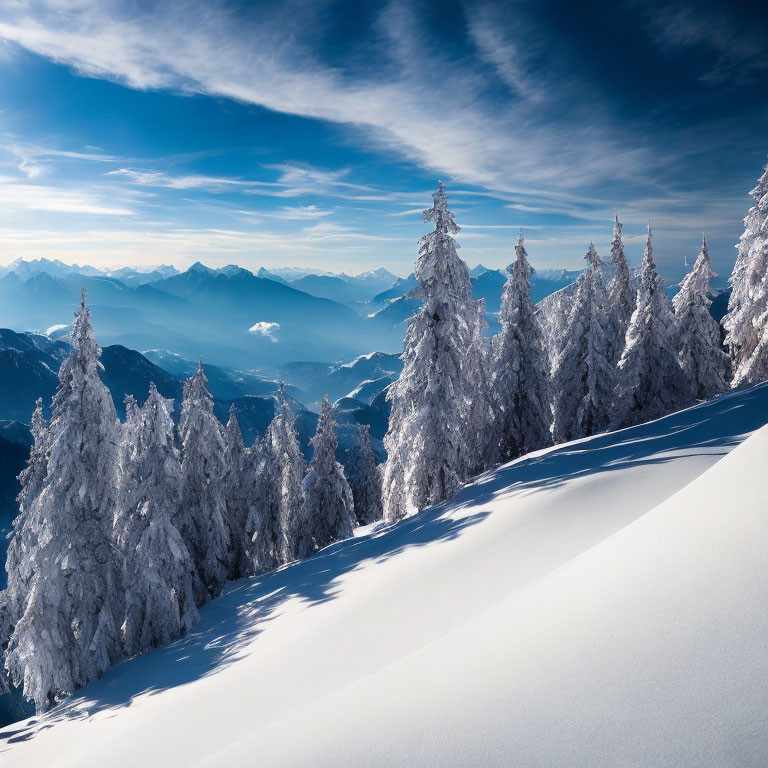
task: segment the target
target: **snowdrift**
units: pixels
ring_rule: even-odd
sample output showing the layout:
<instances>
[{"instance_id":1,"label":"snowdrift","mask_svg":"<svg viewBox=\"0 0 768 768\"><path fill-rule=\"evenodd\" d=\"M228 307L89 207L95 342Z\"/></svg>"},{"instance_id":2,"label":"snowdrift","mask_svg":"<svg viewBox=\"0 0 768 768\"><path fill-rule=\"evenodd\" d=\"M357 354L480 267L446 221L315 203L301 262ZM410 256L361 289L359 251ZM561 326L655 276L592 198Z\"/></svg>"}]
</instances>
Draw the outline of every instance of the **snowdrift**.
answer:
<instances>
[{"instance_id":1,"label":"snowdrift","mask_svg":"<svg viewBox=\"0 0 768 768\"><path fill-rule=\"evenodd\" d=\"M188 638L120 665L48 715L0 730L0 762L5 766L265 765L276 766L762 766L768 762L768 591L767 428L759 429L768 419L768 388L762 386L638 427L538 452L480 477L450 502L392 527L368 532L263 578L240 581L201 610L202 622Z\"/></svg>"}]
</instances>

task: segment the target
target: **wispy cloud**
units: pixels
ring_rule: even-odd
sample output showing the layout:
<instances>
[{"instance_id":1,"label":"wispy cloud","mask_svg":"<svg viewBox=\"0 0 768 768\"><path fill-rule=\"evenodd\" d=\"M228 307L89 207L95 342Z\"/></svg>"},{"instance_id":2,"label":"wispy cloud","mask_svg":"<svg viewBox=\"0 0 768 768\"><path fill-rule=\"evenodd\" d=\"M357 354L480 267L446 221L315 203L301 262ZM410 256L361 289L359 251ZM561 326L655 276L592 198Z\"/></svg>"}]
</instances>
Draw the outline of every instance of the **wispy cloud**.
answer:
<instances>
[{"instance_id":1,"label":"wispy cloud","mask_svg":"<svg viewBox=\"0 0 768 768\"><path fill-rule=\"evenodd\" d=\"M118 216L130 216L135 212L127 207L121 207L96 195L75 190L27 183L20 183L15 179L7 177L0 177L0 204L7 210L25 210Z\"/></svg>"},{"instance_id":2,"label":"wispy cloud","mask_svg":"<svg viewBox=\"0 0 768 768\"><path fill-rule=\"evenodd\" d=\"M522 70L512 72L512 64L524 65L510 38L491 33L499 25L494 7L473 9L483 18L471 28L477 44L503 77L517 89L520 98L500 108L479 101L484 73L456 64L420 39L411 43L399 23L399 44L392 45L390 65L383 79L325 66L299 31L293 37L280 32L280 25L306 4L286 2L272 11L260 9L258 23L248 23L215 0L189 14L179 2L157 7L149 14L135 14L129 4L113 3L96 5L75 0L31 0L12 4L0 13L0 35L34 52L65 63L88 75L115 79L135 88L174 88L232 98L282 112L339 123L365 130L370 141L391 148L432 170L449 170L453 177L497 189L543 183L575 188L589 180L628 175L648 166L647 153L633 141L623 145L616 128L596 122L589 126L569 120L534 126L529 110L539 101L558 97L557 78L549 78L534 90ZM293 167L283 169L284 196L311 185L327 184L341 192L347 183L343 177L318 179ZM436 70L451 87L450 104L433 96L435 84L422 73ZM400 3L393 3L381 13L382 21L409 11ZM350 185L346 191L362 200L374 195Z\"/></svg>"},{"instance_id":3,"label":"wispy cloud","mask_svg":"<svg viewBox=\"0 0 768 768\"><path fill-rule=\"evenodd\" d=\"M209 191L219 191L234 187L254 186L260 184L259 182L203 175L172 175L161 171L121 168L106 172L105 176L116 176L138 185L181 190L202 189Z\"/></svg>"},{"instance_id":4,"label":"wispy cloud","mask_svg":"<svg viewBox=\"0 0 768 768\"><path fill-rule=\"evenodd\" d=\"M18 170L22 172L27 178L34 179L44 174L48 169L46 161L57 160L70 160L96 162L113 162L119 159L111 155L95 152L81 152L44 147L7 138L0 138L0 151L3 151L12 158Z\"/></svg>"},{"instance_id":5,"label":"wispy cloud","mask_svg":"<svg viewBox=\"0 0 768 768\"><path fill-rule=\"evenodd\" d=\"M333 211L320 208L314 205L306 206L286 206L276 210L270 211L260 211L258 214L264 218L279 219L292 221L311 220L319 219L331 215Z\"/></svg>"},{"instance_id":6,"label":"wispy cloud","mask_svg":"<svg viewBox=\"0 0 768 768\"><path fill-rule=\"evenodd\" d=\"M511 12L509 3L480 0L457 7L451 29L464 48L457 55L424 16L432 5L393 0L364 17L368 27L351 50L324 51L324 20L337 7L328 0L280 0L276 3L227 5L223 0L173 0L138 9L130 0L15 0L0 5L0 38L92 77L116 81L136 89L159 89L231 99L278 112L333 123L334 136L396 163L398 181L415 166L448 181L452 204L476 202L493 209L499 218L493 226L469 216L465 234L488 249L508 247L504 237L523 217L528 230L539 226L564 237L562 248L609 227L614 205L619 204L630 222L653 215L678 232L705 222L738 221L745 204L720 188L698 200L678 197L672 172L707 145L691 130L666 132L671 141L654 143L654 114L625 123L602 98L586 70L574 76L561 49L527 26L525 8ZM96 149L51 151L23 145L2 170L24 176L1 183L0 202L8 208L113 215L137 214L135 229L94 231L83 225L78 248L110 247L113 259L139 260L145 251L185 263L191 254L228 258L307 258L355 252L369 256L376 243L408 243L410 257L420 214L431 189L397 191L359 173L348 154L315 155L314 161L340 167L319 167L265 153L265 166L231 178L232 162L216 175L189 171L216 165L158 158L121 158ZM765 53L756 36L681 2L637 21L653 24L659 45L684 49L702 45L715 52L714 69L704 77L753 73L764 66ZM98 163L96 186L44 186L39 180L63 161ZM375 214L391 216L378 230L340 212L363 211L363 203ZM30 248L57 248L43 233L29 232ZM63 236L58 247L75 249L77 243ZM165 232L156 231L151 222L163 217ZM200 226L182 228L183 214ZM542 235L540 243L554 253L551 239ZM218 220L219 230L203 226Z\"/></svg>"}]
</instances>

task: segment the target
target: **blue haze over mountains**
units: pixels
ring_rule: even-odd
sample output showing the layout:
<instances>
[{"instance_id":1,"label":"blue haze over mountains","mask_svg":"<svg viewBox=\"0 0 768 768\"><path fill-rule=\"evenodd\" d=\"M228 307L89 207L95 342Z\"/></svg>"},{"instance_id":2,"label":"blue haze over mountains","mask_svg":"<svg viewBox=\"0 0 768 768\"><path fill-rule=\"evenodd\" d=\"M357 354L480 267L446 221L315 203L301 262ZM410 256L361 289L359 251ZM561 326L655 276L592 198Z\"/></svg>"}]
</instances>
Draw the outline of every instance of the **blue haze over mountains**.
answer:
<instances>
[{"instance_id":1,"label":"blue haze over mountains","mask_svg":"<svg viewBox=\"0 0 768 768\"><path fill-rule=\"evenodd\" d=\"M164 349L194 360L202 355L208 363L241 369L257 369L274 374L284 363L307 360L340 362L374 351L400 354L405 322L419 304L411 295L416 283L412 275L401 280L383 268L357 276L320 274L254 272L234 266L213 270L198 262L182 273L166 265L147 272L126 268L107 274L90 267L67 266L59 262L41 261L13 263L0 274L0 326L58 336L65 335L82 288L86 289L93 312L95 329L101 345L120 344L137 350ZM476 298L485 298L488 315L498 312L504 276L500 271L478 268L473 279ZM570 283L578 272L550 271L532 283L535 300Z\"/></svg>"}]
</instances>

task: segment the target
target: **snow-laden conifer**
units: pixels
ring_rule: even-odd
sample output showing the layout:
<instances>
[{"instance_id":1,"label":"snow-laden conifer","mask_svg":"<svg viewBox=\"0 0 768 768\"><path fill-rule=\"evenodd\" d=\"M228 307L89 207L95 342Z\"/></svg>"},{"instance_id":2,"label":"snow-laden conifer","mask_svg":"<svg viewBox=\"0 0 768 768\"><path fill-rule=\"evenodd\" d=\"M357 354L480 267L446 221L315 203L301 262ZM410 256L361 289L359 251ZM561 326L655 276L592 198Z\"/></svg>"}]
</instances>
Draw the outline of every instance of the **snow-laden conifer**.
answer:
<instances>
[{"instance_id":1,"label":"snow-laden conifer","mask_svg":"<svg viewBox=\"0 0 768 768\"><path fill-rule=\"evenodd\" d=\"M42 531L42 522L39 517L42 507L37 502L44 485L48 469L49 436L42 405L42 399L38 397L31 421L32 446L25 467L18 477L21 489L17 497L20 512L14 521L6 558L7 586L3 596L3 621L5 628L0 627L0 643L7 641L11 629L20 618L32 574L32 562L27 556L30 549L37 546L39 535Z\"/></svg>"},{"instance_id":2,"label":"snow-laden conifer","mask_svg":"<svg viewBox=\"0 0 768 768\"><path fill-rule=\"evenodd\" d=\"M132 461L138 442L138 432L140 424L140 407L134 395L130 393L124 397L125 420L119 430L118 471L118 479L122 478L126 473L128 464Z\"/></svg>"},{"instance_id":3,"label":"snow-laden conifer","mask_svg":"<svg viewBox=\"0 0 768 768\"><path fill-rule=\"evenodd\" d=\"M493 340L494 361L493 370L493 387L498 410L493 431L493 445L498 461L504 461L550 444L550 395L549 364L544 345L543 333L531 298L529 280L531 271L521 233L515 249L517 260L507 268L509 275L504 287L500 311L501 331Z\"/></svg>"},{"instance_id":4,"label":"snow-laden conifer","mask_svg":"<svg viewBox=\"0 0 768 768\"><path fill-rule=\"evenodd\" d=\"M722 321L726 332L725 342L733 362L733 375L732 386L753 385L768 378L768 164L751 194L755 203L744 220L745 228L739 242L737 259L730 279L731 293L728 306L728 312Z\"/></svg>"},{"instance_id":5,"label":"snow-laden conifer","mask_svg":"<svg viewBox=\"0 0 768 768\"><path fill-rule=\"evenodd\" d=\"M205 591L186 545L173 522L179 511L181 470L178 451L174 444L170 405L151 382L148 397L139 413L125 413L131 421L136 442L133 450L129 451L121 480L119 513L115 525L118 546L123 562L125 591L125 616L122 626L123 640L127 654L133 655L181 636L199 619L196 603L204 599Z\"/></svg>"},{"instance_id":6,"label":"snow-laden conifer","mask_svg":"<svg viewBox=\"0 0 768 768\"><path fill-rule=\"evenodd\" d=\"M630 426L658 418L691 403L690 386L677 360L677 347L671 310L667 303L663 281L656 271L651 240L650 224L639 278L636 305L627 333L624 351L618 365L618 378L614 425L618 427Z\"/></svg>"},{"instance_id":7,"label":"snow-laden conifer","mask_svg":"<svg viewBox=\"0 0 768 768\"><path fill-rule=\"evenodd\" d=\"M102 675L121 654L119 624L123 606L120 571L111 537L116 504L116 471L118 455L118 423L111 395L100 379L100 350L95 340L83 290L81 305L72 330L73 353L61 366L47 437L48 469L40 491L29 510L30 528L22 524L16 531L23 539L13 544L29 573L20 617L15 626L5 656L5 666L14 684L23 686L24 696L34 700L37 710L44 710L52 700Z\"/></svg>"},{"instance_id":8,"label":"snow-laden conifer","mask_svg":"<svg viewBox=\"0 0 768 768\"><path fill-rule=\"evenodd\" d=\"M467 464L468 476L478 473L494 465L497 458L496 450L489 437L496 415L495 399L492 384L492 352L491 341L483 334L488 326L485 316L485 300L481 299L475 302L476 317L472 332L472 341L464 357L466 388L470 398L468 413L468 459Z\"/></svg>"},{"instance_id":9,"label":"snow-laden conifer","mask_svg":"<svg viewBox=\"0 0 768 768\"><path fill-rule=\"evenodd\" d=\"M353 451L349 464L347 475L353 496L355 517L359 525L367 525L382 518L382 497L381 474L371 443L369 426L365 424L357 424L355 428L355 437Z\"/></svg>"},{"instance_id":10,"label":"snow-laden conifer","mask_svg":"<svg viewBox=\"0 0 768 768\"><path fill-rule=\"evenodd\" d=\"M274 451L273 420L263 440L255 442L250 451L250 459L255 469L254 488L254 496L246 526L246 533L251 543L251 553L255 573L262 573L278 567L282 563L283 537L281 506L281 476Z\"/></svg>"},{"instance_id":11,"label":"snow-laden conifer","mask_svg":"<svg viewBox=\"0 0 768 768\"><path fill-rule=\"evenodd\" d=\"M614 367L611 362L607 335L608 317L606 312L607 298L602 284L601 261L592 243L585 257L590 266L578 287L565 336L565 346L556 363L553 381L554 400L553 409L553 436L556 443L565 442L607 430L610 424L614 382Z\"/></svg>"},{"instance_id":12,"label":"snow-laden conifer","mask_svg":"<svg viewBox=\"0 0 768 768\"><path fill-rule=\"evenodd\" d=\"M185 382L181 418L179 428L182 455L181 502L176 524L190 552L203 582L212 597L221 592L230 570L230 537L226 520L224 446L221 426L213 411L213 400L207 388L207 379L201 362L195 375Z\"/></svg>"},{"instance_id":13,"label":"snow-laden conifer","mask_svg":"<svg viewBox=\"0 0 768 768\"><path fill-rule=\"evenodd\" d=\"M477 405L484 394L480 384L482 356L475 342L481 334L478 306L473 300L469 271L457 252L458 246L452 235L460 231L448 206L442 183L433 195L434 205L424 211L424 222L434 221L435 229L421 239L414 273L420 284L414 294L423 300L422 306L409 322L402 359L404 366L399 378L389 389L387 396L392 404L389 427L385 440L388 458L383 481L384 514L392 521L444 499L457 490L478 463L480 425L473 423L487 408Z\"/></svg>"},{"instance_id":14,"label":"snow-laden conifer","mask_svg":"<svg viewBox=\"0 0 768 768\"><path fill-rule=\"evenodd\" d=\"M316 434L312 439L313 455L302 485L303 497L302 519L297 548L298 557L303 558L335 541L352 536L355 520L352 492L341 464L336 460L337 438L334 411L327 395L323 399Z\"/></svg>"},{"instance_id":15,"label":"snow-laden conifer","mask_svg":"<svg viewBox=\"0 0 768 768\"><path fill-rule=\"evenodd\" d=\"M295 426L295 417L285 392L285 385L280 384L280 406L278 412L272 422L269 432L271 457L274 462L273 472L280 513L281 540L279 558L281 564L296 559L301 526L303 499L302 484L306 471L306 463L300 448Z\"/></svg>"},{"instance_id":16,"label":"snow-laden conifer","mask_svg":"<svg viewBox=\"0 0 768 768\"><path fill-rule=\"evenodd\" d=\"M701 250L693 266L680 285L680 289L673 299L675 329L679 345L678 360L691 386L693 398L700 400L707 400L723 392L727 387L729 359L720 346L720 327L708 311L712 303L711 282L716 275L712 269L705 238L702 238Z\"/></svg>"},{"instance_id":17,"label":"snow-laden conifer","mask_svg":"<svg viewBox=\"0 0 768 768\"><path fill-rule=\"evenodd\" d=\"M251 454L245 447L239 425L232 404L224 433L226 474L224 483L226 495L227 517L231 541L230 578L236 579L253 574L253 564L252 541L246 530L249 517L253 514L251 508L255 501L254 477L255 469Z\"/></svg>"},{"instance_id":18,"label":"snow-laden conifer","mask_svg":"<svg viewBox=\"0 0 768 768\"><path fill-rule=\"evenodd\" d=\"M609 282L608 291L608 306L607 311L609 323L607 329L611 363L617 364L623 352L626 339L626 333L635 308L636 300L636 292L627 260L624 251L622 235L622 225L616 214L611 242L611 259L613 263L613 274Z\"/></svg>"}]
</instances>

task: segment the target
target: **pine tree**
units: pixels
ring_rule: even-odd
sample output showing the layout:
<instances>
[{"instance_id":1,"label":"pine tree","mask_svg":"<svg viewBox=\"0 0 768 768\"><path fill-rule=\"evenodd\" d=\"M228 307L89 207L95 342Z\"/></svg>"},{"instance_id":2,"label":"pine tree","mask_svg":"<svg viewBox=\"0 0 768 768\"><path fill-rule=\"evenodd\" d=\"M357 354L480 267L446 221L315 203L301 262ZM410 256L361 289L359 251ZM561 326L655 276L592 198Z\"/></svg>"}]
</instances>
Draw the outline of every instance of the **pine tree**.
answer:
<instances>
[{"instance_id":1,"label":"pine tree","mask_svg":"<svg viewBox=\"0 0 768 768\"><path fill-rule=\"evenodd\" d=\"M421 239L414 273L419 282L415 294L423 300L422 307L410 321L406 335L402 374L389 389L387 396L392 404L389 426L385 441L388 457L383 480L383 500L387 519L394 520L447 498L468 478L473 468L480 464L478 441L481 425L472 422L487 408L478 406L478 399L485 397L480 383L483 362L476 343L481 334L478 305L473 300L469 271L457 252L458 246L452 236L459 231L440 182L432 207L424 211L424 222L434 221L436 229Z\"/></svg>"},{"instance_id":2,"label":"pine tree","mask_svg":"<svg viewBox=\"0 0 768 768\"><path fill-rule=\"evenodd\" d=\"M553 380L554 400L553 436L556 443L568 441L607 430L610 422L614 383L614 368L611 362L607 334L608 317L606 311L607 298L603 286L601 274L601 261L592 243L585 257L590 266L577 291L567 329L565 346L556 363Z\"/></svg>"},{"instance_id":3,"label":"pine tree","mask_svg":"<svg viewBox=\"0 0 768 768\"><path fill-rule=\"evenodd\" d=\"M251 450L251 460L255 468L254 495L246 526L246 533L250 540L254 572L261 573L272 570L280 565L283 546L283 537L281 507L281 478L273 447L275 440L272 421L263 441L255 443Z\"/></svg>"},{"instance_id":4,"label":"pine tree","mask_svg":"<svg viewBox=\"0 0 768 768\"><path fill-rule=\"evenodd\" d=\"M708 311L712 303L711 292L711 280L716 276L711 267L706 241L702 237L702 247L693 267L680 284L680 290L673 299L675 328L680 347L677 359L691 385L693 398L700 400L711 399L727 389L729 359L720 347L720 327Z\"/></svg>"},{"instance_id":5,"label":"pine tree","mask_svg":"<svg viewBox=\"0 0 768 768\"><path fill-rule=\"evenodd\" d=\"M212 597L219 595L230 571L230 540L226 517L225 495L222 481L225 476L224 447L221 426L213 412L213 400L206 386L207 381L201 361L196 374L185 383L181 418L179 429L182 452L181 504L175 523L188 547L201 578Z\"/></svg>"},{"instance_id":6,"label":"pine tree","mask_svg":"<svg viewBox=\"0 0 768 768\"><path fill-rule=\"evenodd\" d=\"M618 427L630 426L655 419L691 404L690 386L677 360L672 313L667 303L663 281L657 273L653 259L650 224L640 275L635 309L627 332L625 348L618 366L618 381L614 425Z\"/></svg>"},{"instance_id":7,"label":"pine tree","mask_svg":"<svg viewBox=\"0 0 768 768\"><path fill-rule=\"evenodd\" d=\"M611 257L614 267L613 274L608 286L608 339L611 361L614 365L618 363L624 348L626 335L636 304L636 296L628 263L624 252L622 236L622 226L616 214L611 245Z\"/></svg>"},{"instance_id":8,"label":"pine tree","mask_svg":"<svg viewBox=\"0 0 768 768\"><path fill-rule=\"evenodd\" d=\"M124 397L125 417L125 421L120 430L120 441L118 455L119 466L118 473L120 477L124 476L126 472L126 468L133 459L133 453L136 449L138 441L138 433L140 422L140 409L134 394L129 394Z\"/></svg>"},{"instance_id":9,"label":"pine tree","mask_svg":"<svg viewBox=\"0 0 768 768\"><path fill-rule=\"evenodd\" d=\"M274 479L279 507L281 540L279 554L280 565L296 559L300 534L303 500L302 484L306 471L306 463L301 452L295 427L295 418L285 392L285 385L280 384L280 408L270 427L269 436L271 441L270 450L274 464Z\"/></svg>"},{"instance_id":10,"label":"pine tree","mask_svg":"<svg viewBox=\"0 0 768 768\"><path fill-rule=\"evenodd\" d=\"M13 532L9 543L6 560L7 586L3 596L3 622L6 626L0 628L0 643L10 638L10 631L21 616L32 573L32 562L27 556L30 549L38 546L38 535L42 530L41 526L39 497L44 485L48 469L49 436L42 405L42 399L38 397L31 421L31 431L33 442L27 464L18 477L21 489L17 499L19 505L19 513L13 523Z\"/></svg>"},{"instance_id":11,"label":"pine tree","mask_svg":"<svg viewBox=\"0 0 768 768\"><path fill-rule=\"evenodd\" d=\"M302 485L303 497L302 518L297 550L298 557L304 558L333 542L352 536L355 520L352 492L341 465L336 459L337 440L334 410L326 394L323 400L316 434L311 441L314 452Z\"/></svg>"},{"instance_id":12,"label":"pine tree","mask_svg":"<svg viewBox=\"0 0 768 768\"><path fill-rule=\"evenodd\" d=\"M733 362L733 377L732 386L753 385L768 378L768 252L768 164L751 194L755 203L744 220L745 228L739 242L737 259L729 282L732 290L728 306L728 314L722 319L726 334L725 342Z\"/></svg>"},{"instance_id":13,"label":"pine tree","mask_svg":"<svg viewBox=\"0 0 768 768\"><path fill-rule=\"evenodd\" d=\"M493 447L497 454L497 461L504 461L540 448L550 443L549 366L541 328L530 295L529 279L532 271L528 262L521 232L516 248L516 261L508 267L509 276L504 287L500 312L501 332L493 339L494 353L493 386L498 409L494 431Z\"/></svg>"},{"instance_id":14,"label":"pine tree","mask_svg":"<svg viewBox=\"0 0 768 768\"><path fill-rule=\"evenodd\" d=\"M47 437L48 470L37 499L30 499L29 526L22 524L14 533L22 538L12 545L29 570L20 618L16 624L5 655L5 666L14 684L23 687L25 697L32 699L40 712L55 699L102 675L121 654L119 628L122 604L120 571L111 537L116 504L116 471L118 451L118 423L111 395L100 379L100 349L96 343L84 293L72 330L73 354L62 364Z\"/></svg>"},{"instance_id":15,"label":"pine tree","mask_svg":"<svg viewBox=\"0 0 768 768\"><path fill-rule=\"evenodd\" d=\"M382 519L382 498L381 475L371 443L369 427L365 424L357 424L355 430L355 442L354 451L349 464L348 478L353 496L355 517L359 525L367 525Z\"/></svg>"},{"instance_id":16,"label":"pine tree","mask_svg":"<svg viewBox=\"0 0 768 768\"><path fill-rule=\"evenodd\" d=\"M186 545L173 522L179 508L181 473L179 456L173 440L173 424L170 414L171 407L151 382L147 399L140 412L126 411L132 427L128 434L136 443L128 452L120 487L120 509L115 528L118 546L123 560L126 610L122 628L123 640L126 652L133 655L181 636L199 620L196 603L204 599L205 591Z\"/></svg>"},{"instance_id":17,"label":"pine tree","mask_svg":"<svg viewBox=\"0 0 768 768\"><path fill-rule=\"evenodd\" d=\"M226 477L224 483L226 494L227 518L232 546L230 579L237 579L253 574L252 541L246 530L248 518L252 515L251 507L254 502L254 470L251 453L245 448L240 428L232 405L230 409L228 421L224 431Z\"/></svg>"},{"instance_id":18,"label":"pine tree","mask_svg":"<svg viewBox=\"0 0 768 768\"><path fill-rule=\"evenodd\" d=\"M476 474L496 464L496 448L489 439L489 433L494 422L496 414L494 395L491 379L492 359L491 341L483 334L488 326L485 316L485 300L481 299L475 302L476 319L473 328L472 342L465 351L464 367L467 391L471 393L470 398L468 418L468 436L469 448L467 464L469 476Z\"/></svg>"}]
</instances>

